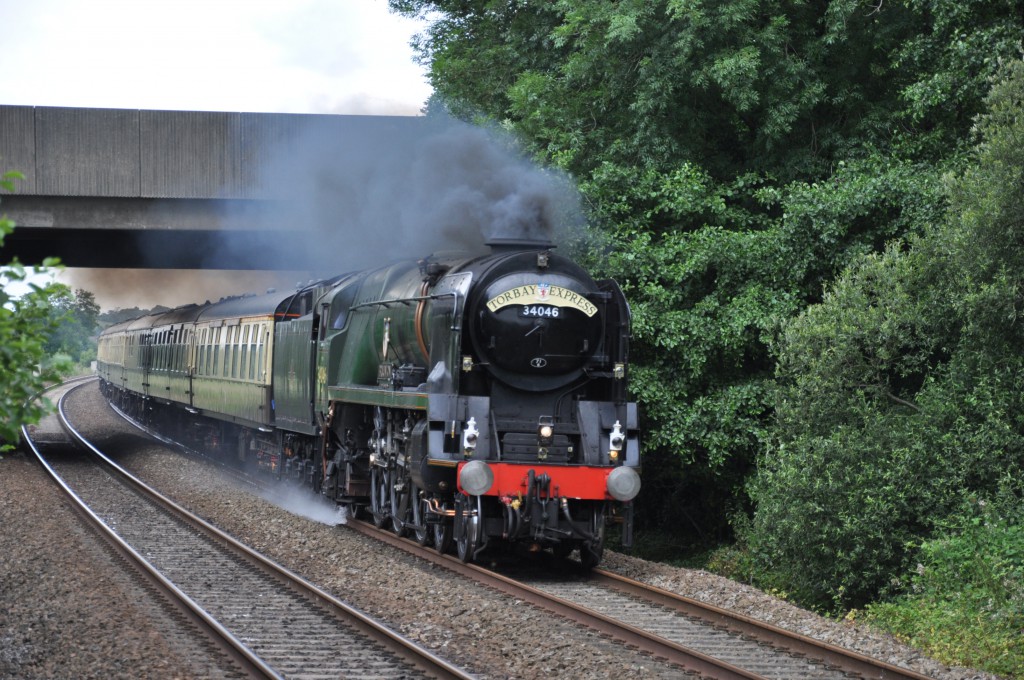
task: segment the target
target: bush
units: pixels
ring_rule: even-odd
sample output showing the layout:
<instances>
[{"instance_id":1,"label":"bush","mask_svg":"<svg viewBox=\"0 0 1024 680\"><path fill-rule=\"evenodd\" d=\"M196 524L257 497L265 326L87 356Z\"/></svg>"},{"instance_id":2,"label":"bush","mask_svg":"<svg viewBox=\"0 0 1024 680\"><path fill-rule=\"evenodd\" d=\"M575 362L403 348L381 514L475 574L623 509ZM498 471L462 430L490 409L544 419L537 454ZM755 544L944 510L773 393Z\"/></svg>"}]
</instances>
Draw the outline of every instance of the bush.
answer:
<instances>
[{"instance_id":1,"label":"bush","mask_svg":"<svg viewBox=\"0 0 1024 680\"><path fill-rule=\"evenodd\" d=\"M1003 480L1024 474L1024 327L1019 321L1024 312L1024 114L1024 61L1011 63L989 99L991 113L979 121L980 140L972 166L949 184L950 208L947 217L918 236L855 262L831 287L825 299L785 326L778 345L777 426L750 490L758 507L748 540L761 571L775 575L803 603L832 611L865 603L892 592L921 545L959 515L964 496L993 497Z\"/></svg>"},{"instance_id":2,"label":"bush","mask_svg":"<svg viewBox=\"0 0 1024 680\"><path fill-rule=\"evenodd\" d=\"M906 594L891 602L867 606L867 619L945 663L974 667L1009 677L1024 677L1024 646L1020 643L1024 626L1024 528L1021 524L1022 508L1011 500L1008 512L979 500L968 505L940 536L921 545L918 565L907 578L909 583Z\"/></svg>"},{"instance_id":3,"label":"bush","mask_svg":"<svg viewBox=\"0 0 1024 680\"><path fill-rule=\"evenodd\" d=\"M48 358L44 363L47 370L62 377L67 377L75 373L78 369L78 365L70 355L62 353L57 353Z\"/></svg>"},{"instance_id":4,"label":"bush","mask_svg":"<svg viewBox=\"0 0 1024 680\"><path fill-rule=\"evenodd\" d=\"M47 259L43 268L25 268L15 260L0 270L0 327L0 451L6 451L19 441L21 425L38 422L48 406L32 399L47 383L58 377L45 368L41 371L36 369L45 355L44 343L57 326L49 314L48 297L64 288L54 283L45 287L28 283L29 292L18 298L11 297L4 288L8 283L29 281L32 275L43 273L46 267L57 265L57 260ZM15 179L21 179L20 173L10 172L0 175L0 188L13 192ZM0 215L0 246L15 227L12 221Z\"/></svg>"}]
</instances>

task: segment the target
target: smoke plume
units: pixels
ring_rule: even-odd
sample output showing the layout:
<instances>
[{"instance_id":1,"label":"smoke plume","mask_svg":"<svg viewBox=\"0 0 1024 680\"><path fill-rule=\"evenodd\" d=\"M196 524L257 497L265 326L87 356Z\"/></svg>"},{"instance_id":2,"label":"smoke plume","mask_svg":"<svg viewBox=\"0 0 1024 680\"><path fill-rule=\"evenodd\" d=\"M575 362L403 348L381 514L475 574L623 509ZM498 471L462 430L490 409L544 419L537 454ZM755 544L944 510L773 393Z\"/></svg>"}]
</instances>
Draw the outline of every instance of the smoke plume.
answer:
<instances>
[{"instance_id":1,"label":"smoke plume","mask_svg":"<svg viewBox=\"0 0 1024 680\"><path fill-rule=\"evenodd\" d=\"M326 138L313 134L291 141L267 164L266 189L287 195L297 207L292 226L307 247L289 255L297 258L292 269L312 269L331 274L446 250L480 251L492 238L556 242L562 232L582 223L577 191L571 181L559 172L542 170L522 156L510 140L498 133L445 118L432 117L396 126L384 118L375 131L360 130L360 135Z\"/></svg>"},{"instance_id":2,"label":"smoke plume","mask_svg":"<svg viewBox=\"0 0 1024 680\"><path fill-rule=\"evenodd\" d=\"M103 308L169 306L216 299L228 295L263 292L270 287L287 291L299 282L382 265L401 258L419 258L438 251L482 252L491 239L557 242L567 233L576 231L583 222L578 192L565 174L542 169L527 159L507 135L435 115L419 118L310 116L298 129L303 133L283 134L278 147L263 150L253 166L262 170L260 195L280 200L268 201L263 223L277 225L274 229L235 232L228 228L213 233L200 249L183 239L179 248L200 250L205 259L203 270L70 270L64 277L72 286L93 291ZM226 260L243 269L266 269L269 256L276 271L213 271ZM248 202L233 222L246 224L259 202ZM172 254L162 250L163 262ZM281 200L289 207L282 215Z\"/></svg>"}]
</instances>

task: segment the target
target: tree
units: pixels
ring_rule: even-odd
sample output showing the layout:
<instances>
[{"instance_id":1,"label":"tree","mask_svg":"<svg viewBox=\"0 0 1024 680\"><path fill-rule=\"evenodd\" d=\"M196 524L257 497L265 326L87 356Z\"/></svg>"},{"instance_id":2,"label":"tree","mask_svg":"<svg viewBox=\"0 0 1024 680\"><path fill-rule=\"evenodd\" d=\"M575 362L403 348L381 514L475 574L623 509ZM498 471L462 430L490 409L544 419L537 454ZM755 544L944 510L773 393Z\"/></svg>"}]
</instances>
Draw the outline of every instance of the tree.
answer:
<instances>
[{"instance_id":1,"label":"tree","mask_svg":"<svg viewBox=\"0 0 1024 680\"><path fill-rule=\"evenodd\" d=\"M21 425L37 422L47 408L34 399L47 383L59 379L53 372L40 366L45 354L45 341L56 325L49 312L48 299L65 288L57 284L39 285L28 281L31 275L44 273L42 268L25 268L15 260L3 270L2 277L5 283L20 282L29 284L29 292L19 297L12 297L4 290L0 288L0 450L7 450L19 440ZM2 176L0 187L13 192L15 179L21 178L20 173L8 172ZM0 246L15 227L11 220L0 217ZM43 266L52 267L59 263L53 259L48 259Z\"/></svg>"},{"instance_id":2,"label":"tree","mask_svg":"<svg viewBox=\"0 0 1024 680\"><path fill-rule=\"evenodd\" d=\"M57 327L49 337L45 347L48 354L53 355L59 353L67 354L81 363L86 363L93 358L95 350L95 338L100 310L93 293L80 289L73 291L64 288L52 295L49 302Z\"/></svg>"},{"instance_id":3,"label":"tree","mask_svg":"<svg viewBox=\"0 0 1024 680\"><path fill-rule=\"evenodd\" d=\"M510 125L546 157L584 180L605 163L669 172L685 163L697 163L715 178L726 180L747 173L770 174L780 182L828 176L837 160L859 156L866 150L899 148L919 159L945 157L950 149L963 148L964 135L978 111L999 58L1015 56L1021 31L1021 1L996 0L966 3L949 0L907 0L882 3L859 0L832 0L826 3L791 3L778 0L558 0L551 2L476 0L389 0L393 11L431 18L431 24L416 44L440 103L466 118L478 114Z\"/></svg>"},{"instance_id":4,"label":"tree","mask_svg":"<svg viewBox=\"0 0 1024 680\"><path fill-rule=\"evenodd\" d=\"M968 499L981 499L1007 509L1008 516L1024 516L1024 331L1020 323L1024 308L1024 60L1011 60L988 99L989 112L979 120L973 161L948 187L950 210L920 235L854 262L832 286L823 300L786 325L779 344L778 426L752 489L757 508L751 539L765 568L776 572L787 590L818 606L858 605L877 597L910 566L918 547L944 525L955 524Z\"/></svg>"}]
</instances>

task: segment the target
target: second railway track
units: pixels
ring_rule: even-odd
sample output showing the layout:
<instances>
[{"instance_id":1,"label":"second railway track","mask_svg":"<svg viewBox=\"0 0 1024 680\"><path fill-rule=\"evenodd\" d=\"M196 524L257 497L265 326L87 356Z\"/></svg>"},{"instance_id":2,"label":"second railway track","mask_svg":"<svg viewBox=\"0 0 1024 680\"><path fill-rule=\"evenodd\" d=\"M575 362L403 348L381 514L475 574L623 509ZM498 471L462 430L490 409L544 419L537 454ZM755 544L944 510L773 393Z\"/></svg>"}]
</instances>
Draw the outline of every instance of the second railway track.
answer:
<instances>
[{"instance_id":1,"label":"second railway track","mask_svg":"<svg viewBox=\"0 0 1024 680\"><path fill-rule=\"evenodd\" d=\"M876 678L880 680L927 680L928 676L837 647L602 570L581 574L571 567L552 565L522 568L518 565L494 571L470 564L466 566L450 555L437 555L431 550L361 523L349 523L355 528L494 589L557 614L704 677L788 680L836 680L852 678Z\"/></svg>"},{"instance_id":2,"label":"second railway track","mask_svg":"<svg viewBox=\"0 0 1024 680\"><path fill-rule=\"evenodd\" d=\"M50 461L49 466L95 515L197 607L201 608L224 633L254 653L248 670L269 677L308 678L405 678L418 677L467 678L471 676L247 549L131 478L125 477L117 466L65 456ZM64 420L70 435L80 437ZM80 443L92 448L83 438Z\"/></svg>"}]
</instances>

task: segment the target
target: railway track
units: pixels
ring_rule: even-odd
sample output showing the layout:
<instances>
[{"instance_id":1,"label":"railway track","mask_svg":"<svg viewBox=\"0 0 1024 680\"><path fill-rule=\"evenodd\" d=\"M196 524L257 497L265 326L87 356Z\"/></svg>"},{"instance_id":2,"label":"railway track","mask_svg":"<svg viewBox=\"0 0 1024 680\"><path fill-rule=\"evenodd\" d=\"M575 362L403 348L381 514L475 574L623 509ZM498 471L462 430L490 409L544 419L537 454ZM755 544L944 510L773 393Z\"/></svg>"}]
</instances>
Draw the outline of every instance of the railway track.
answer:
<instances>
[{"instance_id":1,"label":"railway track","mask_svg":"<svg viewBox=\"0 0 1024 680\"><path fill-rule=\"evenodd\" d=\"M59 419L69 435L93 454L90 458L62 455L44 456L28 431L23 435L43 465L91 521L194 619L232 655L246 673L258 677L318 678L327 677L408 678L469 678L468 674L249 549L143 484L104 456L75 431L63 413L63 396L59 405Z\"/></svg>"},{"instance_id":2,"label":"railway track","mask_svg":"<svg viewBox=\"0 0 1024 680\"><path fill-rule=\"evenodd\" d=\"M623 643L707 678L777 679L782 680L872 678L888 680L928 680L926 676L682 596L597 568L587 575L572 568L558 570L554 577L549 569L532 570L514 566L493 570L462 562L450 555L442 555L413 541L379 529L366 522L350 521L347 526L378 538L514 598L520 599L586 626Z\"/></svg>"},{"instance_id":3,"label":"railway track","mask_svg":"<svg viewBox=\"0 0 1024 680\"><path fill-rule=\"evenodd\" d=\"M467 578L598 632L604 636L705 678L913 678L918 680L928 677L804 637L600 570L587 575L569 569L552 578L551 565L533 573L519 569L497 572L466 564L365 523L350 521L348 527L391 544L454 573L458 579Z\"/></svg>"}]
</instances>

